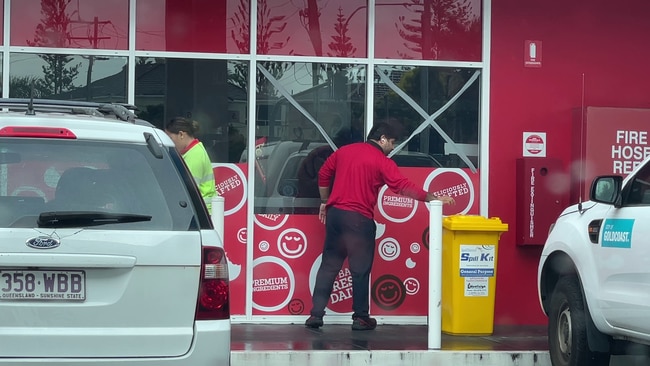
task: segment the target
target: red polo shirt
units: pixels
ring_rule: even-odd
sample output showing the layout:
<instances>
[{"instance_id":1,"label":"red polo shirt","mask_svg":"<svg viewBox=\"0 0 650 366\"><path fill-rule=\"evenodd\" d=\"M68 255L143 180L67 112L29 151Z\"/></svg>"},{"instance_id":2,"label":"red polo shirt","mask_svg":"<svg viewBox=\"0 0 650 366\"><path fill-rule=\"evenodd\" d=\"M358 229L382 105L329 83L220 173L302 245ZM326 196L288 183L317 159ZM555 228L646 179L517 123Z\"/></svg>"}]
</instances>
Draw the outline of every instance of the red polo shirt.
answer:
<instances>
[{"instance_id":1,"label":"red polo shirt","mask_svg":"<svg viewBox=\"0 0 650 366\"><path fill-rule=\"evenodd\" d=\"M374 210L377 203L379 189L385 184L394 192L421 201L426 199L427 192L417 186L401 174L395 162L386 156L378 145L372 142L363 142L346 145L340 148L329 157L319 171L318 187L329 187L333 179L334 181L327 205L336 207L340 209L357 212L369 218L374 219Z\"/></svg>"}]
</instances>

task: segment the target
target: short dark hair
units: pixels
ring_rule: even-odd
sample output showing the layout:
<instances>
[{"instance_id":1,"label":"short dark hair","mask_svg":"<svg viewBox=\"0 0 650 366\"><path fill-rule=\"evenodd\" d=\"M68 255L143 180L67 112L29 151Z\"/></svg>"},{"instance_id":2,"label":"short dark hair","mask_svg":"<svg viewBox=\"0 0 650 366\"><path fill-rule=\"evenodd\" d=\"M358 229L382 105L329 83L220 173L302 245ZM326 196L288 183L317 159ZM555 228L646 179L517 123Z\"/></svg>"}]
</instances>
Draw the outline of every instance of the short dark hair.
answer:
<instances>
[{"instance_id":1,"label":"short dark hair","mask_svg":"<svg viewBox=\"0 0 650 366\"><path fill-rule=\"evenodd\" d=\"M182 131L186 133L191 137L196 137L199 130L199 126L198 122L187 118L181 117L175 117L169 121L165 127L166 131L176 134Z\"/></svg>"},{"instance_id":2,"label":"short dark hair","mask_svg":"<svg viewBox=\"0 0 650 366\"><path fill-rule=\"evenodd\" d=\"M389 119L382 119L375 122L368 135L366 140L379 140L382 135L389 139L398 139L401 137L402 129L401 123L395 118L391 118Z\"/></svg>"}]
</instances>

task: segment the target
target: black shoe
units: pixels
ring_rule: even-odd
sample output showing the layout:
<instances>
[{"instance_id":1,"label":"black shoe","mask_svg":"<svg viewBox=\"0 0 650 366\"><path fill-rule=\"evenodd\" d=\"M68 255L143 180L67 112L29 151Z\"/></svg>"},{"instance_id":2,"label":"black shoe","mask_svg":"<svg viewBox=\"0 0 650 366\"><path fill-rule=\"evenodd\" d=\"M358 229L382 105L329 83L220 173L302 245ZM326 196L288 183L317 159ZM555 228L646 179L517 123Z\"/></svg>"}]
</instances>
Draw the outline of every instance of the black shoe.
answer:
<instances>
[{"instance_id":1,"label":"black shoe","mask_svg":"<svg viewBox=\"0 0 650 366\"><path fill-rule=\"evenodd\" d=\"M317 329L322 326L323 326L323 318L321 317L314 316L312 315L306 320L305 325L306 327L311 328Z\"/></svg>"},{"instance_id":2,"label":"black shoe","mask_svg":"<svg viewBox=\"0 0 650 366\"><path fill-rule=\"evenodd\" d=\"M352 326L352 330L373 330L377 327L377 323L376 319L369 317L356 317L353 321Z\"/></svg>"}]
</instances>

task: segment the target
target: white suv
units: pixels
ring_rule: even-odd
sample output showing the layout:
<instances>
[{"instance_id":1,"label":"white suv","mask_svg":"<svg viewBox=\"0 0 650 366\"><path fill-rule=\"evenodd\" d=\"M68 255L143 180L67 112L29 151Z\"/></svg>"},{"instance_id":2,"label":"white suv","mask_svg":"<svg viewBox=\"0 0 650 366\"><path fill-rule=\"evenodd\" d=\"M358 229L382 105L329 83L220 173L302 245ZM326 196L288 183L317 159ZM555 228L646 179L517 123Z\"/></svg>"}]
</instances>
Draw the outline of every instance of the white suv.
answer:
<instances>
[{"instance_id":1,"label":"white suv","mask_svg":"<svg viewBox=\"0 0 650 366\"><path fill-rule=\"evenodd\" d=\"M551 229L540 259L538 270L538 288L542 308L549 318L548 331L550 356L554 366L608 365L611 354L628 353L629 345L647 352L646 345L650 344L650 162L646 160L624 179L618 176L601 176L594 179L590 191L590 200L565 209Z\"/></svg>"},{"instance_id":2,"label":"white suv","mask_svg":"<svg viewBox=\"0 0 650 366\"><path fill-rule=\"evenodd\" d=\"M228 365L230 361L230 338L229 287L226 257L202 199L182 159L164 132L137 118L130 110L120 105L48 100L0 99L0 199L0 364L65 365Z\"/></svg>"}]
</instances>

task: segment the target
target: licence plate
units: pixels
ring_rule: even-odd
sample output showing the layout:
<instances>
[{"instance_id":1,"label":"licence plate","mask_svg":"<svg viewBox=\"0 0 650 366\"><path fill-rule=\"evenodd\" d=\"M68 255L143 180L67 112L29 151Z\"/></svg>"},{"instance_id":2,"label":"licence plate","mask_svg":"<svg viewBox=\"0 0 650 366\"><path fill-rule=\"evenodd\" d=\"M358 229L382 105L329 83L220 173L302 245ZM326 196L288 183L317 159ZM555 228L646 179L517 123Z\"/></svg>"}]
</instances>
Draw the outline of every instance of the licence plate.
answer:
<instances>
[{"instance_id":1,"label":"licence plate","mask_svg":"<svg viewBox=\"0 0 650 366\"><path fill-rule=\"evenodd\" d=\"M85 271L22 270L0 270L0 300L52 300L81 301L85 301Z\"/></svg>"}]
</instances>

